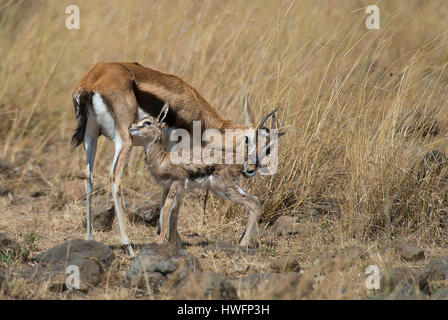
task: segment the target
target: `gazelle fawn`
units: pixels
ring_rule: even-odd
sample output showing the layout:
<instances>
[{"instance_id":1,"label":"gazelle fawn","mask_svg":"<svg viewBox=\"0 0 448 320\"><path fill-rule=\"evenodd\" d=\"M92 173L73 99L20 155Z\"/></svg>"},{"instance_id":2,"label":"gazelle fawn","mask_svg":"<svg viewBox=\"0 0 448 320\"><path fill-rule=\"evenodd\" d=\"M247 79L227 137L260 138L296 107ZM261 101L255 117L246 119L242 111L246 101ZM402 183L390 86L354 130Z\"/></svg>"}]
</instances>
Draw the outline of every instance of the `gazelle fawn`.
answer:
<instances>
[{"instance_id":1,"label":"gazelle fawn","mask_svg":"<svg viewBox=\"0 0 448 320\"><path fill-rule=\"evenodd\" d=\"M248 222L245 231L240 238L240 246L249 246L252 235L257 231L257 222L262 209L259 199L255 196L248 193L238 185L239 178L244 174L243 164L202 164L182 163L174 164L171 159L171 153L177 151L165 151L163 144L163 139L165 123L163 122L170 107L166 103L157 118L148 116L131 125L129 131L133 139L139 144L143 143L150 172L158 184L170 188L160 214L160 234L157 242L162 244L167 242L180 247L182 243L177 230L178 213L184 197L189 190L196 188L212 191L216 195L222 198L233 201L244 206L250 213Z\"/></svg>"}]
</instances>

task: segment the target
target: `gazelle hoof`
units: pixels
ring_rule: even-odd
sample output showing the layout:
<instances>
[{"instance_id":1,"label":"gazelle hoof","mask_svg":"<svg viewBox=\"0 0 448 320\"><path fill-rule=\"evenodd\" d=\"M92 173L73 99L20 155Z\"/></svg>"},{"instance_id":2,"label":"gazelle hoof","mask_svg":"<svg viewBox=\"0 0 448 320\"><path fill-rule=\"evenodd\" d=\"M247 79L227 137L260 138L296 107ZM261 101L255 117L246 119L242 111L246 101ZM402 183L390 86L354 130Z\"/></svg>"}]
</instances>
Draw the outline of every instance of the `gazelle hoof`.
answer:
<instances>
[{"instance_id":1,"label":"gazelle hoof","mask_svg":"<svg viewBox=\"0 0 448 320\"><path fill-rule=\"evenodd\" d=\"M131 245L129 243L128 248L128 252L131 258L135 258L135 254L133 250Z\"/></svg>"}]
</instances>

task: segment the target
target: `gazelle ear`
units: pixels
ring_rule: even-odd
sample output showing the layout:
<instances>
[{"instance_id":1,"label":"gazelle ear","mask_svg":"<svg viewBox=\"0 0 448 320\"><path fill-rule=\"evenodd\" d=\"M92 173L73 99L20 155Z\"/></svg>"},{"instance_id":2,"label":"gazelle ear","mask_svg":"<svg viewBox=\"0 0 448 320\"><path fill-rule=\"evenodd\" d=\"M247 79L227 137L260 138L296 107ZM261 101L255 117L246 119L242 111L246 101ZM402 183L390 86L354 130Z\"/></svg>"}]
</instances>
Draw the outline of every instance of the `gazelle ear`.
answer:
<instances>
[{"instance_id":1,"label":"gazelle ear","mask_svg":"<svg viewBox=\"0 0 448 320\"><path fill-rule=\"evenodd\" d=\"M168 112L169 108L169 104L166 102L165 102L157 118L157 120L159 123L163 122Z\"/></svg>"},{"instance_id":2,"label":"gazelle ear","mask_svg":"<svg viewBox=\"0 0 448 320\"><path fill-rule=\"evenodd\" d=\"M290 130L291 126L292 125L288 125L288 126L278 129L277 133L278 137L282 137L284 135Z\"/></svg>"},{"instance_id":3,"label":"gazelle ear","mask_svg":"<svg viewBox=\"0 0 448 320\"><path fill-rule=\"evenodd\" d=\"M253 122L249 113L248 106L248 100L247 93L244 97L244 105L243 109L245 117L246 126L249 127L254 127Z\"/></svg>"}]
</instances>

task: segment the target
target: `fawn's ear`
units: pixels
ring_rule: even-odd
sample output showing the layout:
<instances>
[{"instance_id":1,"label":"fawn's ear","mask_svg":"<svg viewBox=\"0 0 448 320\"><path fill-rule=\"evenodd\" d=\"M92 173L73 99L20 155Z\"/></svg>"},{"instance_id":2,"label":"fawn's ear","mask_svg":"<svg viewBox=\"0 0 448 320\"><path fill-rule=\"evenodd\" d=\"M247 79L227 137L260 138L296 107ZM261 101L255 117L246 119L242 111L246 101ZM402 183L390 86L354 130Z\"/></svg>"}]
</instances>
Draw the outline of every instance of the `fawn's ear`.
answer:
<instances>
[{"instance_id":1,"label":"fawn's ear","mask_svg":"<svg viewBox=\"0 0 448 320\"><path fill-rule=\"evenodd\" d=\"M169 104L166 102L165 102L157 118L157 120L159 123L163 122L168 112L169 108Z\"/></svg>"}]
</instances>

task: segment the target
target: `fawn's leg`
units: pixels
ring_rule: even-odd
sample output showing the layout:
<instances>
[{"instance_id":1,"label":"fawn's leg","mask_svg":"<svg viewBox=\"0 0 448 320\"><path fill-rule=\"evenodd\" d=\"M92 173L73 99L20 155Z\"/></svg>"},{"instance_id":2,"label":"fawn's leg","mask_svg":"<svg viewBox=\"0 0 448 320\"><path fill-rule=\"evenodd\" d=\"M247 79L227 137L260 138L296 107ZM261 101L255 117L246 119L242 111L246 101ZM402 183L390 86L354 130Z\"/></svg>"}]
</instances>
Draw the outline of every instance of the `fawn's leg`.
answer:
<instances>
[{"instance_id":1,"label":"fawn's leg","mask_svg":"<svg viewBox=\"0 0 448 320\"><path fill-rule=\"evenodd\" d=\"M163 186L162 189L162 198L160 211L159 216L159 221L157 227L157 234L160 235L162 222L163 218L163 210L167 196L169 190L171 186L171 185L167 186Z\"/></svg>"},{"instance_id":2,"label":"fawn's leg","mask_svg":"<svg viewBox=\"0 0 448 320\"><path fill-rule=\"evenodd\" d=\"M249 210L249 217L248 222L246 228L244 232L240 238L240 245L246 247L250 244L251 237L255 231L258 231L258 219L262 211L261 205L259 199L254 196L249 194L244 190L236 183L232 182L232 184L228 184L222 189L217 192L216 191L217 195L221 196L242 205Z\"/></svg>"},{"instance_id":3,"label":"fawn's leg","mask_svg":"<svg viewBox=\"0 0 448 320\"><path fill-rule=\"evenodd\" d=\"M182 201L184 193L183 182L176 181L171 185L166 198L161 215L161 231L157 243L161 244L165 244L167 242L174 245L179 248L182 247L182 242L178 233L177 228L177 222L178 214Z\"/></svg>"}]
</instances>

